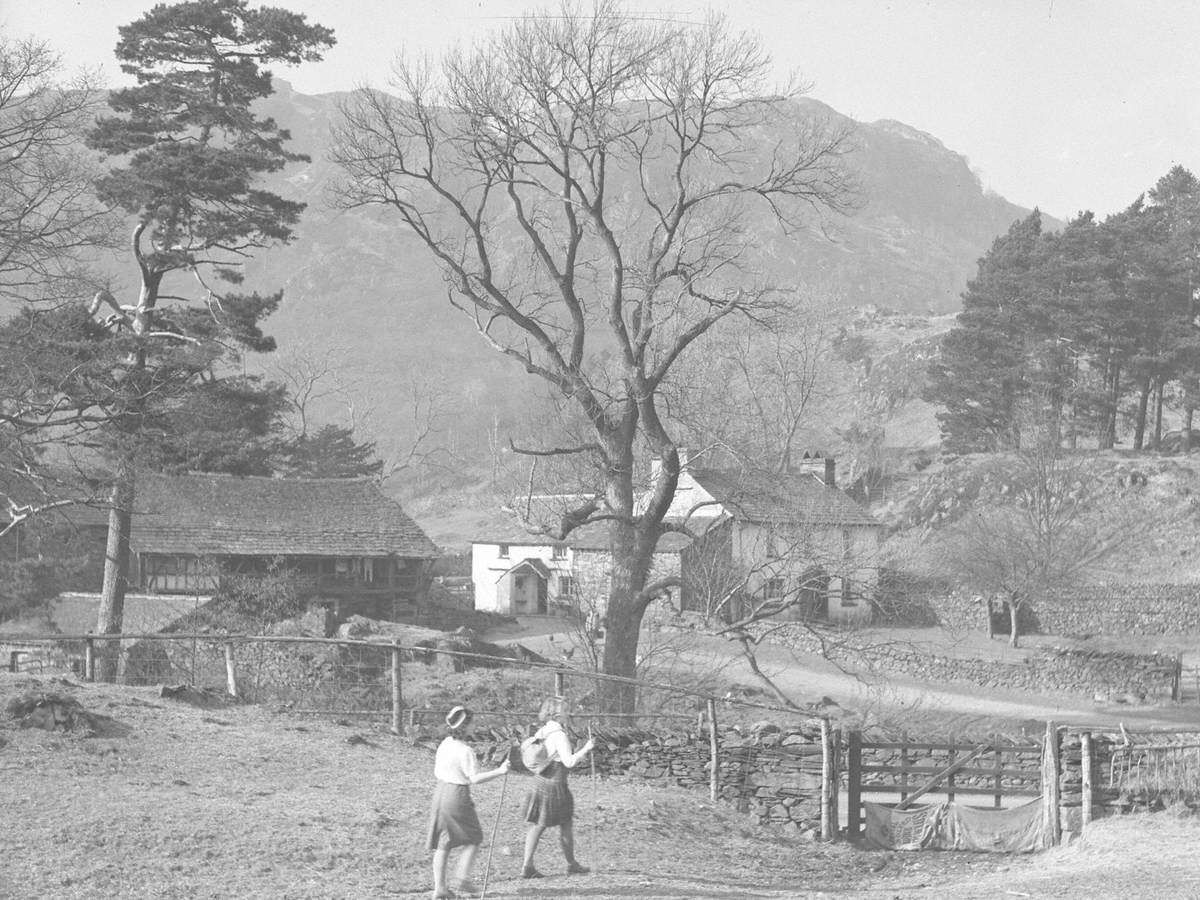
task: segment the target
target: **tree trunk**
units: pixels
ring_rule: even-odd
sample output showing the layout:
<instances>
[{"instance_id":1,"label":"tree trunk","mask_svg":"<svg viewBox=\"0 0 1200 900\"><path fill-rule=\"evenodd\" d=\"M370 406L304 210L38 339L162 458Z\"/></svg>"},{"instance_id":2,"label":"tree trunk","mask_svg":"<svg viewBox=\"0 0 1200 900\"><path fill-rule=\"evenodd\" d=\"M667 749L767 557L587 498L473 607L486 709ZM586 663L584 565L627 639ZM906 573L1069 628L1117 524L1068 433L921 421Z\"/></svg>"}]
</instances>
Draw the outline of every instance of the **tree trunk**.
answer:
<instances>
[{"instance_id":1,"label":"tree trunk","mask_svg":"<svg viewBox=\"0 0 1200 900\"><path fill-rule=\"evenodd\" d=\"M102 588L96 630L100 634L120 634L123 626L123 609L129 574L131 521L135 492L135 482L132 467L123 463L112 490ZM99 645L95 680L109 682L116 681L119 665L120 641L102 641Z\"/></svg>"},{"instance_id":2,"label":"tree trunk","mask_svg":"<svg viewBox=\"0 0 1200 900\"><path fill-rule=\"evenodd\" d=\"M1117 410L1120 393L1120 367L1116 362L1112 362L1106 386L1108 390L1104 412L1104 420L1100 440L1099 449L1110 450L1114 448L1116 435Z\"/></svg>"},{"instance_id":3,"label":"tree trunk","mask_svg":"<svg viewBox=\"0 0 1200 900\"><path fill-rule=\"evenodd\" d=\"M1014 601L1011 598L1008 603L1010 618L1010 639L1009 643L1012 648L1017 648L1019 643L1019 628L1018 624L1019 612L1019 605Z\"/></svg>"},{"instance_id":4,"label":"tree trunk","mask_svg":"<svg viewBox=\"0 0 1200 900\"><path fill-rule=\"evenodd\" d=\"M606 618L605 640L602 669L605 674L634 679L637 675L637 664L641 622L646 605L640 594L647 582L651 556L642 552L633 526L614 521L612 527L611 583ZM605 712L630 714L636 711L637 695L634 685L610 682L601 685L601 706Z\"/></svg>"},{"instance_id":5,"label":"tree trunk","mask_svg":"<svg viewBox=\"0 0 1200 900\"><path fill-rule=\"evenodd\" d=\"M1133 449L1138 451L1142 450L1146 430L1148 405L1151 386L1151 381L1148 376L1143 381L1139 395L1139 399L1135 425Z\"/></svg>"},{"instance_id":6,"label":"tree trunk","mask_svg":"<svg viewBox=\"0 0 1200 900\"><path fill-rule=\"evenodd\" d=\"M1185 409L1184 425L1181 440L1181 452L1186 455L1191 452L1191 435L1193 426L1194 408L1190 401L1189 401Z\"/></svg>"},{"instance_id":7,"label":"tree trunk","mask_svg":"<svg viewBox=\"0 0 1200 900\"><path fill-rule=\"evenodd\" d=\"M1154 420L1154 427L1151 439L1151 444L1150 449L1157 451L1161 449L1162 424L1165 385L1163 379L1160 377L1156 379L1154 397L1155 397Z\"/></svg>"}]
</instances>

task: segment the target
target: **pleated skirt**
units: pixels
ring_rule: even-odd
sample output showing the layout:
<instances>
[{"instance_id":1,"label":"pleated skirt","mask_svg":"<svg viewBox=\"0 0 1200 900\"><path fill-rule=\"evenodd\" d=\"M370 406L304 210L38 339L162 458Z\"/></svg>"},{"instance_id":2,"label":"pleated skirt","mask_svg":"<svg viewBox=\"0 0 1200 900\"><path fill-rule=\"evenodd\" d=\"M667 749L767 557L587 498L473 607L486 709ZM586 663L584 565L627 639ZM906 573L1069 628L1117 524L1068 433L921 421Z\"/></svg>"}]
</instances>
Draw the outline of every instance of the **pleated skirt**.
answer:
<instances>
[{"instance_id":1,"label":"pleated skirt","mask_svg":"<svg viewBox=\"0 0 1200 900\"><path fill-rule=\"evenodd\" d=\"M533 784L526 797L525 806L525 822L545 827L554 827L573 822L574 804L573 797L567 783L567 769L558 762L554 762L542 775L533 775Z\"/></svg>"},{"instance_id":2,"label":"pleated skirt","mask_svg":"<svg viewBox=\"0 0 1200 900\"><path fill-rule=\"evenodd\" d=\"M436 786L433 798L430 819L428 844L429 850L444 849L482 843L484 835L467 785L451 784L439 781Z\"/></svg>"}]
</instances>

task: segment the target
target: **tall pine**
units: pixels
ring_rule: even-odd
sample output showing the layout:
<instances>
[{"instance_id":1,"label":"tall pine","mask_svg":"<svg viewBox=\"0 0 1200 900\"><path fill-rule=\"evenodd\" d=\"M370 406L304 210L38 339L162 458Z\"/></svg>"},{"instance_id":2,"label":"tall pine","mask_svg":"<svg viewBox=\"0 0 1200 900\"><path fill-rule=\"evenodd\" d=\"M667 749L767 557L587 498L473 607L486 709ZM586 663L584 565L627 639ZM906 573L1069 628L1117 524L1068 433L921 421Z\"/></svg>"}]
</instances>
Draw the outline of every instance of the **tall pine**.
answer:
<instances>
[{"instance_id":1,"label":"tall pine","mask_svg":"<svg viewBox=\"0 0 1200 900\"><path fill-rule=\"evenodd\" d=\"M130 397L110 444L115 470L103 591L97 631L119 633L129 562L129 535L139 457L161 425L163 394L147 389L164 378L178 386L211 381L244 350L267 351L275 346L258 323L278 305L282 294L239 293L228 288L242 283L241 264L258 249L289 241L304 206L261 188L261 178L307 157L286 149L289 133L254 112L253 103L273 93L269 64L317 61L334 42L332 32L291 11L267 7L251 9L245 0L198 0L170 5L161 4L121 30L116 55L137 85L113 93L108 103L116 115L100 119L88 137L89 145L120 161L97 185L99 197L135 216L129 248L139 276L138 295L123 304L106 291L97 294L90 309L129 344L120 383ZM114 675L112 657L104 658L103 675ZM179 390L180 405L201 401Z\"/></svg>"},{"instance_id":2,"label":"tall pine","mask_svg":"<svg viewBox=\"0 0 1200 900\"><path fill-rule=\"evenodd\" d=\"M1006 234L996 239L988 253L979 261L977 277L968 283L955 327L944 337L938 359L931 368L931 379L925 398L946 408L938 415L944 451L957 453L1019 448L1023 420L1031 389L1027 347L1031 332L1032 305L1030 272L1036 266L1041 227L1040 211L1034 210L1028 217L1013 224Z\"/></svg>"}]
</instances>

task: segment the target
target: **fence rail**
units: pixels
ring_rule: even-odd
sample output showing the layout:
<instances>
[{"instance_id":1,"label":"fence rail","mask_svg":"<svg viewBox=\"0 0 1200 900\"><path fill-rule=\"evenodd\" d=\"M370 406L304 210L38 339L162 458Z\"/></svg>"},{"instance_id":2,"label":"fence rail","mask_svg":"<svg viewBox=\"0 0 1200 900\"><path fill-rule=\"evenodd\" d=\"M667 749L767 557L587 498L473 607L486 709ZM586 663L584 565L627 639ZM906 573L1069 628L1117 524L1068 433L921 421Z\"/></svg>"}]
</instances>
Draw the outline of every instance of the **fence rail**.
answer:
<instances>
[{"instance_id":1,"label":"fence rail","mask_svg":"<svg viewBox=\"0 0 1200 900\"><path fill-rule=\"evenodd\" d=\"M576 717L602 728L649 729L662 722L687 723L687 747L663 739L654 749L658 757L634 774L686 772L684 783L769 817L786 807L817 817L821 836L832 840L840 830L839 809L845 808L845 834L857 838L863 825L863 795L893 796L902 804L926 793L984 799L1000 808L1006 799L1043 795L1053 827L1076 831L1111 809L1179 802L1200 806L1200 731L1147 728L1135 733L1098 726L1047 727L1046 741L975 745L945 741L871 740L858 732L840 733L826 717L805 716L788 707L748 700L727 700L689 686L622 678L546 662L384 641L278 635L168 634L0 635L0 658L11 672L71 670L84 679L96 679L99 661L116 656L118 681L130 685L178 684L217 689L249 702L280 702L293 713L378 719L396 733L417 732L442 714L423 700L415 687L441 684L467 667L506 667L530 673L518 686L528 691L477 711L478 718L523 728L538 717L528 701L547 694L562 696L578 681L577 699L604 682L630 683L637 691L634 712L612 713L576 701ZM789 743L753 742L720 721L734 708L785 713L796 723Z\"/></svg>"}]
</instances>

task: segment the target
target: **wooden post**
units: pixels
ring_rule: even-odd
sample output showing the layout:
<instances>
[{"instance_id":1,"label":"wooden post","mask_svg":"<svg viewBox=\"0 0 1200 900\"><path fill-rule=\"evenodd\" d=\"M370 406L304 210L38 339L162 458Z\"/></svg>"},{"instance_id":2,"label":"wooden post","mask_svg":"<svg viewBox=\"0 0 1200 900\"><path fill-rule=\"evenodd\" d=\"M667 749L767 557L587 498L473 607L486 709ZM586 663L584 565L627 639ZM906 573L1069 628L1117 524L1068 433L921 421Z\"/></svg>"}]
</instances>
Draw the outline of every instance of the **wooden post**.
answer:
<instances>
[{"instance_id":1,"label":"wooden post","mask_svg":"<svg viewBox=\"0 0 1200 900\"><path fill-rule=\"evenodd\" d=\"M554 672L554 697L565 697L565 673L559 669Z\"/></svg>"},{"instance_id":2,"label":"wooden post","mask_svg":"<svg viewBox=\"0 0 1200 900\"><path fill-rule=\"evenodd\" d=\"M833 804L834 796L833 780L836 776L833 745L829 720L822 718L820 727L822 749L821 812L821 836L823 840L833 841L836 831L836 808Z\"/></svg>"},{"instance_id":3,"label":"wooden post","mask_svg":"<svg viewBox=\"0 0 1200 900\"><path fill-rule=\"evenodd\" d=\"M901 736L901 787L900 798L902 802L908 798L909 768L910 759L909 752L909 736L907 731L902 731Z\"/></svg>"},{"instance_id":4,"label":"wooden post","mask_svg":"<svg viewBox=\"0 0 1200 900\"><path fill-rule=\"evenodd\" d=\"M707 702L710 752L710 800L716 801L719 790L719 750L717 734L716 703L715 699L709 698Z\"/></svg>"},{"instance_id":5,"label":"wooden post","mask_svg":"<svg viewBox=\"0 0 1200 900\"><path fill-rule=\"evenodd\" d=\"M95 646L94 639L90 636L85 639L85 677L88 682L95 682Z\"/></svg>"},{"instance_id":6,"label":"wooden post","mask_svg":"<svg viewBox=\"0 0 1200 900\"><path fill-rule=\"evenodd\" d=\"M1044 822L1048 846L1054 846L1059 843L1061 827L1060 813L1061 785L1059 779L1059 753L1057 728L1053 720L1047 721L1042 756L1042 784L1044 808Z\"/></svg>"},{"instance_id":7,"label":"wooden post","mask_svg":"<svg viewBox=\"0 0 1200 900\"><path fill-rule=\"evenodd\" d=\"M9 672L14 673L19 672L19 662L21 651L10 651Z\"/></svg>"},{"instance_id":8,"label":"wooden post","mask_svg":"<svg viewBox=\"0 0 1200 900\"><path fill-rule=\"evenodd\" d=\"M994 808L999 809L1002 807L1003 786L1003 756L1000 746L995 747L995 776L994 774L995 785Z\"/></svg>"},{"instance_id":9,"label":"wooden post","mask_svg":"<svg viewBox=\"0 0 1200 900\"><path fill-rule=\"evenodd\" d=\"M842 745L842 732L840 728L834 728L831 736L833 768L831 782L831 804L834 840L840 834L840 819L839 815L840 801L840 775L842 763L841 751Z\"/></svg>"},{"instance_id":10,"label":"wooden post","mask_svg":"<svg viewBox=\"0 0 1200 900\"><path fill-rule=\"evenodd\" d=\"M401 650L399 643L394 641L391 653L392 720L392 733L398 735L403 734L402 710L402 683Z\"/></svg>"},{"instance_id":11,"label":"wooden post","mask_svg":"<svg viewBox=\"0 0 1200 900\"><path fill-rule=\"evenodd\" d=\"M856 839L860 836L861 824L861 783L862 751L862 733L856 730L848 733L848 805L847 836L852 839Z\"/></svg>"},{"instance_id":12,"label":"wooden post","mask_svg":"<svg viewBox=\"0 0 1200 900\"><path fill-rule=\"evenodd\" d=\"M1093 817L1093 780L1092 735L1086 732L1081 735L1081 772L1082 788L1081 809L1081 832L1085 830Z\"/></svg>"},{"instance_id":13,"label":"wooden post","mask_svg":"<svg viewBox=\"0 0 1200 900\"><path fill-rule=\"evenodd\" d=\"M227 691L230 696L236 698L238 694L234 656L234 645L232 641L225 642L225 658L227 681Z\"/></svg>"}]
</instances>

